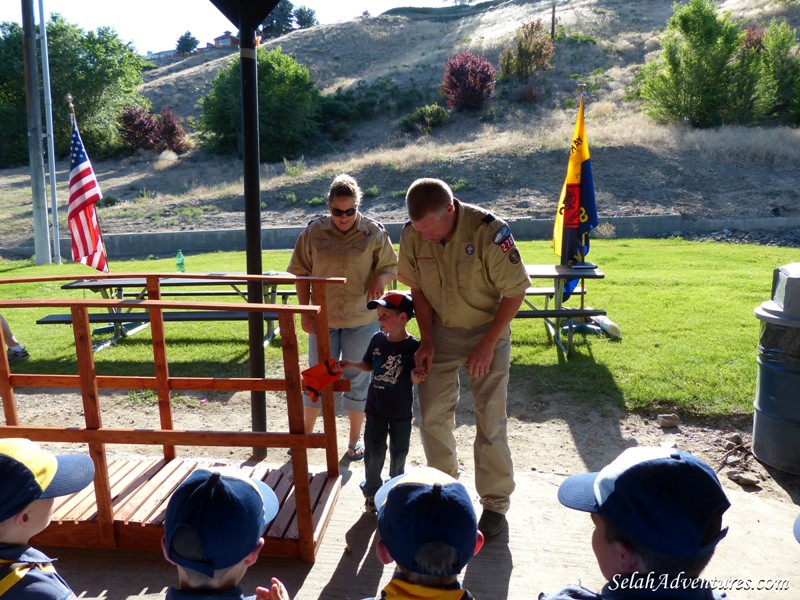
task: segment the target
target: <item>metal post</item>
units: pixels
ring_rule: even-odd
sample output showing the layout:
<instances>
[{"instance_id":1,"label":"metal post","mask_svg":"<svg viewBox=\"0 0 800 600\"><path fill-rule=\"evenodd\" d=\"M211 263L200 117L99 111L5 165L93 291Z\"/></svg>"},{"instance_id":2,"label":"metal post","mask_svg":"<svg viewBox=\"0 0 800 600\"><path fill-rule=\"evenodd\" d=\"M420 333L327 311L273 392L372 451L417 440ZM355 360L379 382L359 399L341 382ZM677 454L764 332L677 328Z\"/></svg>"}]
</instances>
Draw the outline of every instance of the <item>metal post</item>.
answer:
<instances>
[{"instance_id":1,"label":"metal post","mask_svg":"<svg viewBox=\"0 0 800 600\"><path fill-rule=\"evenodd\" d=\"M56 264L61 264L61 260L57 196L54 139L49 64L49 58L46 25L43 0L39 0L40 41L43 83L47 136L48 175L50 187L53 249L53 259Z\"/></svg>"},{"instance_id":2,"label":"metal post","mask_svg":"<svg viewBox=\"0 0 800 600\"><path fill-rule=\"evenodd\" d=\"M257 66L255 42L255 27L242 19L240 23L241 88L242 96L242 119L244 150L243 161L247 270L248 274L262 274L261 221L260 198L258 96ZM261 313L249 313L250 377L263 378L265 374L264 331L264 320ZM266 431L266 392L254 390L251 394L252 431ZM248 284L248 302L263 302L263 282L251 280ZM266 454L266 448L253 448L253 455L262 459Z\"/></svg>"},{"instance_id":3,"label":"metal post","mask_svg":"<svg viewBox=\"0 0 800 600\"><path fill-rule=\"evenodd\" d=\"M35 260L37 265L47 264L51 262L49 239L47 207L44 186L44 177L41 115L41 106L39 93L34 24L33 0L22 0L22 16L24 45L23 49L26 101L28 124L29 146L29 161L31 173L31 183Z\"/></svg>"}]
</instances>

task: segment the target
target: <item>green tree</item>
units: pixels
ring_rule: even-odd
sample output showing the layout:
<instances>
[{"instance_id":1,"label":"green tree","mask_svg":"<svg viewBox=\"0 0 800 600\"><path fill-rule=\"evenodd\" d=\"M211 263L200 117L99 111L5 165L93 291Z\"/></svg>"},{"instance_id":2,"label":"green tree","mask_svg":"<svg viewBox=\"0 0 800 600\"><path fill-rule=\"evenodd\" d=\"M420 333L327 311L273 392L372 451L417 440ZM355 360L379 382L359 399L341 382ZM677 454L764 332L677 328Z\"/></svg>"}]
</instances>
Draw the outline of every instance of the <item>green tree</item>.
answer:
<instances>
[{"instance_id":1,"label":"green tree","mask_svg":"<svg viewBox=\"0 0 800 600\"><path fill-rule=\"evenodd\" d=\"M117 126L117 119L125 106L132 104L150 104L136 90L142 82L141 74L144 61L109 28L103 27L87 32L68 22L60 15L53 14L47 24L53 115L57 155L64 156L68 153L71 128L68 105L64 99L69 92L74 96L74 104L83 140L92 158L96 159L108 156L120 148ZM16 24L4 23L0 27L0 117L4 126L0 129L0 165L19 164L27 161L27 123L23 81L22 28Z\"/></svg>"},{"instance_id":2,"label":"green tree","mask_svg":"<svg viewBox=\"0 0 800 600\"><path fill-rule=\"evenodd\" d=\"M260 147L261 160L273 162L299 155L319 132L319 117L320 95L316 88L307 68L288 55L283 54L281 47L268 52L263 48L257 49L258 92ZM201 100L202 113L197 125L204 145L210 151L225 153L241 151L241 75L238 61L232 61L213 79L210 93Z\"/></svg>"},{"instance_id":3,"label":"green tree","mask_svg":"<svg viewBox=\"0 0 800 600\"><path fill-rule=\"evenodd\" d=\"M191 53L197 48L199 41L187 30L184 34L180 36L176 43L176 52L181 53Z\"/></svg>"},{"instance_id":4,"label":"green tree","mask_svg":"<svg viewBox=\"0 0 800 600\"><path fill-rule=\"evenodd\" d=\"M293 30L294 13L293 15L294 6L290 0L280 0L261 24L260 33L264 39L279 37Z\"/></svg>"},{"instance_id":5,"label":"green tree","mask_svg":"<svg viewBox=\"0 0 800 600\"><path fill-rule=\"evenodd\" d=\"M515 78L521 81L528 79L534 72L549 68L551 59L555 53L553 42L550 38L541 19L523 23L516 31L514 37L514 45L503 50L499 60L501 79L511 79Z\"/></svg>"},{"instance_id":6,"label":"green tree","mask_svg":"<svg viewBox=\"0 0 800 600\"><path fill-rule=\"evenodd\" d=\"M726 123L748 122L760 118L770 105L769 88L761 77L758 58L754 50L744 45L744 31L725 14L718 15L715 0L692 0L683 5L676 3L674 13L668 24L661 53L657 59L645 65L637 79L639 95L645 102L646 109L653 118L663 122L684 120L697 127L711 127Z\"/></svg>"},{"instance_id":7,"label":"green tree","mask_svg":"<svg viewBox=\"0 0 800 600\"><path fill-rule=\"evenodd\" d=\"M303 6L301 6L294 10L294 18L299 29L306 29L319 24L315 11L313 9Z\"/></svg>"}]
</instances>

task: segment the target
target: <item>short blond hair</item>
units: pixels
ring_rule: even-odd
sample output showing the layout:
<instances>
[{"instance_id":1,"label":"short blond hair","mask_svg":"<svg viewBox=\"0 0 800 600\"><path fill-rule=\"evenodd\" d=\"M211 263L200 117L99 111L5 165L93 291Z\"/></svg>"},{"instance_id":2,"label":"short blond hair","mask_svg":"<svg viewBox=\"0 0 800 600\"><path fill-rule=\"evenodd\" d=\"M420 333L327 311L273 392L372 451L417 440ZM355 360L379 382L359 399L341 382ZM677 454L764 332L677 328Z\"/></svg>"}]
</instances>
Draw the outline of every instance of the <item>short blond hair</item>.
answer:
<instances>
[{"instance_id":1,"label":"short blond hair","mask_svg":"<svg viewBox=\"0 0 800 600\"><path fill-rule=\"evenodd\" d=\"M439 179L431 178L421 178L413 182L406 193L406 202L409 218L413 221L423 220L428 214L433 213L441 214L446 208L454 202L454 197L451 189L447 183Z\"/></svg>"}]
</instances>

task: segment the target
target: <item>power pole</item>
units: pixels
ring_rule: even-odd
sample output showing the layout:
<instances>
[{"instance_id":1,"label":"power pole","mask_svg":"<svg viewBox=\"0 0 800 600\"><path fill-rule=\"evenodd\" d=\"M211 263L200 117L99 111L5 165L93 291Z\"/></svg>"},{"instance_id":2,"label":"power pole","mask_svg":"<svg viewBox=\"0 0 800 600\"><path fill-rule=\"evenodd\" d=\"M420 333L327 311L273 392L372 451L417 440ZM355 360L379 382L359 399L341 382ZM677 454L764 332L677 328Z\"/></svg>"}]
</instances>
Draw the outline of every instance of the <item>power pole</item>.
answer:
<instances>
[{"instance_id":1,"label":"power pole","mask_svg":"<svg viewBox=\"0 0 800 600\"><path fill-rule=\"evenodd\" d=\"M49 240L48 217L44 180L41 108L39 92L33 5L33 0L21 0L22 9L24 70L29 143L29 160L31 175L32 207L33 217L35 260L36 265L51 264L51 257Z\"/></svg>"}]
</instances>

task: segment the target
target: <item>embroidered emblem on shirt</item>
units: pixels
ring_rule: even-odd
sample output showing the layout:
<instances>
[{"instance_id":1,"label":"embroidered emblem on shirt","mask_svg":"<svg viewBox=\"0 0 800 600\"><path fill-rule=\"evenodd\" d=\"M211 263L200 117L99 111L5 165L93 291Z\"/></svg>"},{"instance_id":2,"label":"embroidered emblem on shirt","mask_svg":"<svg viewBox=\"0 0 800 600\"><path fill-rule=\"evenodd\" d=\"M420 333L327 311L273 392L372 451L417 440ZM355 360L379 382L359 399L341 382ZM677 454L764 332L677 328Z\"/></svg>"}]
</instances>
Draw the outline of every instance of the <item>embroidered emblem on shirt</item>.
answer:
<instances>
[{"instance_id":1,"label":"embroidered emblem on shirt","mask_svg":"<svg viewBox=\"0 0 800 600\"><path fill-rule=\"evenodd\" d=\"M517 264L520 262L521 258L518 250L516 249L515 249L511 251L509 255L509 259L512 264Z\"/></svg>"},{"instance_id":2,"label":"embroidered emblem on shirt","mask_svg":"<svg viewBox=\"0 0 800 600\"><path fill-rule=\"evenodd\" d=\"M507 252L514 247L515 242L513 236L509 233L508 237L507 237L501 242L500 246L504 253Z\"/></svg>"},{"instance_id":3,"label":"embroidered emblem on shirt","mask_svg":"<svg viewBox=\"0 0 800 600\"><path fill-rule=\"evenodd\" d=\"M475 252L475 248L473 244L471 243L470 243L465 246L465 252L467 255L471 255Z\"/></svg>"},{"instance_id":4,"label":"embroidered emblem on shirt","mask_svg":"<svg viewBox=\"0 0 800 600\"><path fill-rule=\"evenodd\" d=\"M363 234L364 234L364 237L369 237L371 236L371 232L369 230L365 230Z\"/></svg>"},{"instance_id":5,"label":"embroidered emblem on shirt","mask_svg":"<svg viewBox=\"0 0 800 600\"><path fill-rule=\"evenodd\" d=\"M511 235L510 229L508 225L504 225L499 229L498 229L493 238L493 244L500 245L507 237Z\"/></svg>"}]
</instances>

